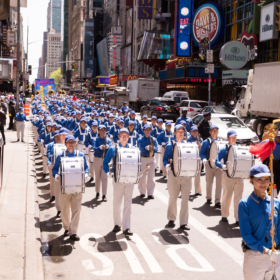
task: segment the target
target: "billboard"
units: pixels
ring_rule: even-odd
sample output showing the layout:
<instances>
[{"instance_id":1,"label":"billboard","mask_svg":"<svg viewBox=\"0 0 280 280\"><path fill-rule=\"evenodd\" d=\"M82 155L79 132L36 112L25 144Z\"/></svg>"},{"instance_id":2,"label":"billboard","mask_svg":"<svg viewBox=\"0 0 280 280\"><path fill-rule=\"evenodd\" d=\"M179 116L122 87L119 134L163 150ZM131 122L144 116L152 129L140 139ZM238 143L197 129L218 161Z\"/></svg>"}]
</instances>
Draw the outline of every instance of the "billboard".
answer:
<instances>
[{"instance_id":1,"label":"billboard","mask_svg":"<svg viewBox=\"0 0 280 280\"><path fill-rule=\"evenodd\" d=\"M192 52L191 31L191 25L190 25L192 18L192 7L193 1L191 0L177 0L176 19L176 33L175 44L176 56L179 57L190 57Z\"/></svg>"},{"instance_id":2,"label":"billboard","mask_svg":"<svg viewBox=\"0 0 280 280\"><path fill-rule=\"evenodd\" d=\"M108 55L107 38L104 38L103 40L96 45L98 60L99 69L101 77L102 76L108 76L109 74L109 68Z\"/></svg>"},{"instance_id":3,"label":"billboard","mask_svg":"<svg viewBox=\"0 0 280 280\"><path fill-rule=\"evenodd\" d=\"M128 75L126 74L131 74L131 46L130 46L121 50L121 60L122 74Z\"/></svg>"},{"instance_id":4,"label":"billboard","mask_svg":"<svg viewBox=\"0 0 280 280\"><path fill-rule=\"evenodd\" d=\"M50 89L54 90L55 93L56 91L55 86L54 79L35 79L35 83L36 87L35 86L35 91L40 91L40 93L41 97L45 96Z\"/></svg>"},{"instance_id":5,"label":"billboard","mask_svg":"<svg viewBox=\"0 0 280 280\"><path fill-rule=\"evenodd\" d=\"M127 45L131 43L132 33L132 9L129 9L126 13L126 43Z\"/></svg>"}]
</instances>

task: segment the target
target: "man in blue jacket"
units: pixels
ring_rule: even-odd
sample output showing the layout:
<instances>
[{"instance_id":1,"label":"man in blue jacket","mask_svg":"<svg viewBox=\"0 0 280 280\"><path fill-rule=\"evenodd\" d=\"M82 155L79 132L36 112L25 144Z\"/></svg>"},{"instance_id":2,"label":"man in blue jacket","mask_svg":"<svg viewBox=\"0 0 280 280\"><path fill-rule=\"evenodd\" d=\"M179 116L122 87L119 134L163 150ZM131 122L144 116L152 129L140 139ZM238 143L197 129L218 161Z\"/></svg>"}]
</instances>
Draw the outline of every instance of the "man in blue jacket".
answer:
<instances>
[{"instance_id":1,"label":"man in blue jacket","mask_svg":"<svg viewBox=\"0 0 280 280\"><path fill-rule=\"evenodd\" d=\"M24 142L24 137L25 121L30 121L25 117L27 116L23 113L23 109L21 106L18 113L16 113L16 120L17 136L17 142L19 142L20 136L21 133L21 142Z\"/></svg>"}]
</instances>

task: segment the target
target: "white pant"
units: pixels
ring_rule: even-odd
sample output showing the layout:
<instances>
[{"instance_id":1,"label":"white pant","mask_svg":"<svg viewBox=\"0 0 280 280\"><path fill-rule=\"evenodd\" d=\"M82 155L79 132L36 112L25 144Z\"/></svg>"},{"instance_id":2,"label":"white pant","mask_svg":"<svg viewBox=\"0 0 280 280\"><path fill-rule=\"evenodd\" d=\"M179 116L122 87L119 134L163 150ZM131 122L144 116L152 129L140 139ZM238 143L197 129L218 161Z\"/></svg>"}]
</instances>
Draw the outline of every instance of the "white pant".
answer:
<instances>
[{"instance_id":1,"label":"white pant","mask_svg":"<svg viewBox=\"0 0 280 280\"><path fill-rule=\"evenodd\" d=\"M35 144L37 144L39 136L38 132L37 131L37 127L35 126L33 126L35 135ZM19 138L18 137L18 139L19 139Z\"/></svg>"},{"instance_id":2,"label":"white pant","mask_svg":"<svg viewBox=\"0 0 280 280\"><path fill-rule=\"evenodd\" d=\"M199 172L197 176L194 178L195 194L198 193L200 193L201 195L202 191L200 182L201 166L203 164L200 164ZM191 190L192 188L192 178L191 180Z\"/></svg>"},{"instance_id":3,"label":"white pant","mask_svg":"<svg viewBox=\"0 0 280 280\"><path fill-rule=\"evenodd\" d=\"M89 173L90 173L92 178L94 178L94 161L93 163L89 162Z\"/></svg>"},{"instance_id":4,"label":"white pant","mask_svg":"<svg viewBox=\"0 0 280 280\"><path fill-rule=\"evenodd\" d=\"M53 179L52 172L53 164L51 164L48 166L50 181L50 194L51 198L53 196L55 196L54 181L55 183L54 177ZM45 173L44 170L44 164L43 167L43 173ZM46 158L48 157L43 157Z\"/></svg>"},{"instance_id":5,"label":"white pant","mask_svg":"<svg viewBox=\"0 0 280 280\"><path fill-rule=\"evenodd\" d=\"M234 216L237 222L238 220L239 222L238 213L238 208L239 202L242 198L243 191L244 187L244 180L242 179L233 179L228 177L226 173L227 172L223 172L222 179L223 194L222 198L221 209L221 216L227 218L229 215L229 210L232 198L233 192L234 194Z\"/></svg>"},{"instance_id":6,"label":"white pant","mask_svg":"<svg viewBox=\"0 0 280 280\"><path fill-rule=\"evenodd\" d=\"M206 184L206 199L212 199L212 190L214 177L216 177L216 182L215 199L215 203L217 203L221 201L222 185L222 176L223 172L222 170L218 168L213 169L209 166L209 162L208 164L205 164L205 168Z\"/></svg>"},{"instance_id":7,"label":"white pant","mask_svg":"<svg viewBox=\"0 0 280 280\"><path fill-rule=\"evenodd\" d=\"M244 255L243 273L244 277L245 280L271 280L272 278L272 263L270 259L265 255L257 251L247 250ZM280 279L280 258L279 256L275 265L275 274L278 280Z\"/></svg>"},{"instance_id":8,"label":"white pant","mask_svg":"<svg viewBox=\"0 0 280 280\"><path fill-rule=\"evenodd\" d=\"M163 166L161 159L161 153L156 153L155 156L156 162L156 166L155 166L157 170L158 167L161 171L162 169L162 164Z\"/></svg>"},{"instance_id":9,"label":"white pant","mask_svg":"<svg viewBox=\"0 0 280 280\"><path fill-rule=\"evenodd\" d=\"M141 169L142 171L146 169L148 165L149 166L151 167L146 171L144 173L142 177L140 178L138 188L140 192L140 194L146 194L146 191L148 195L153 195L155 187L155 159L154 157L148 158L150 157L141 157ZM147 176L146 176L148 173L148 179Z\"/></svg>"},{"instance_id":10,"label":"white pant","mask_svg":"<svg viewBox=\"0 0 280 280\"><path fill-rule=\"evenodd\" d=\"M113 210L114 224L120 226L121 226L122 223L123 230L130 229L131 229L130 223L132 199L134 186L133 184L127 184L115 183L113 179L113 190L114 194L113 203ZM122 201L123 197L124 199L123 220L121 220L121 209Z\"/></svg>"},{"instance_id":11,"label":"white pant","mask_svg":"<svg viewBox=\"0 0 280 280\"><path fill-rule=\"evenodd\" d=\"M177 200L180 193L181 191L181 200L180 221L180 225L183 225L188 224L189 213L188 208L189 195L191 188L191 178L189 177L174 177L173 172L172 170L169 170L168 175L167 185L169 194L169 198L167 214L167 219L170 220L174 221L176 220L177 212Z\"/></svg>"},{"instance_id":12,"label":"white pant","mask_svg":"<svg viewBox=\"0 0 280 280\"><path fill-rule=\"evenodd\" d=\"M103 169L103 158L101 158L95 157L94 160L95 179L95 185L96 193L100 193L100 182L102 179L102 194L106 196L107 194L107 176Z\"/></svg>"},{"instance_id":13,"label":"white pant","mask_svg":"<svg viewBox=\"0 0 280 280\"><path fill-rule=\"evenodd\" d=\"M162 169L161 169L163 172L163 176L167 177L165 176L167 176L167 172L165 167L163 163L163 159L165 151L165 147L163 146L162 145L161 154L161 159Z\"/></svg>"},{"instance_id":14,"label":"white pant","mask_svg":"<svg viewBox=\"0 0 280 280\"><path fill-rule=\"evenodd\" d=\"M46 174L48 173L48 169L47 162L48 159L46 155L45 157L43 154L43 173Z\"/></svg>"},{"instance_id":15,"label":"white pant","mask_svg":"<svg viewBox=\"0 0 280 280\"><path fill-rule=\"evenodd\" d=\"M58 181L53 180L53 187L55 195L55 204L57 211L61 211L62 207L61 206L61 182L60 180Z\"/></svg>"},{"instance_id":16,"label":"white pant","mask_svg":"<svg viewBox=\"0 0 280 280\"><path fill-rule=\"evenodd\" d=\"M17 139L20 139L20 132L21 134L21 140L24 140L24 133L25 125L24 121L16 121L17 135Z\"/></svg>"}]
</instances>

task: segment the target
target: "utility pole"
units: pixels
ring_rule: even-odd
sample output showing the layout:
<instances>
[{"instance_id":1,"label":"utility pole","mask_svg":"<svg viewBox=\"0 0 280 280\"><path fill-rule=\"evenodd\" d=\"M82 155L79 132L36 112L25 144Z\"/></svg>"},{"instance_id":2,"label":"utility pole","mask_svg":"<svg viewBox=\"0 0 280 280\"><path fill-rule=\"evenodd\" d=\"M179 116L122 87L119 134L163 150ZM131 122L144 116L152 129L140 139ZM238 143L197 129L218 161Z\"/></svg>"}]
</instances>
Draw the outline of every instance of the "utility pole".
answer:
<instances>
[{"instance_id":1,"label":"utility pole","mask_svg":"<svg viewBox=\"0 0 280 280\"><path fill-rule=\"evenodd\" d=\"M209 8L209 22L208 39L208 49L211 50L211 8ZM209 72L208 77L208 102L209 104L207 105L211 105L211 75Z\"/></svg>"},{"instance_id":2,"label":"utility pole","mask_svg":"<svg viewBox=\"0 0 280 280\"><path fill-rule=\"evenodd\" d=\"M16 112L20 111L19 110L19 84L20 66L20 0L17 0L17 35L17 71L16 88Z\"/></svg>"}]
</instances>

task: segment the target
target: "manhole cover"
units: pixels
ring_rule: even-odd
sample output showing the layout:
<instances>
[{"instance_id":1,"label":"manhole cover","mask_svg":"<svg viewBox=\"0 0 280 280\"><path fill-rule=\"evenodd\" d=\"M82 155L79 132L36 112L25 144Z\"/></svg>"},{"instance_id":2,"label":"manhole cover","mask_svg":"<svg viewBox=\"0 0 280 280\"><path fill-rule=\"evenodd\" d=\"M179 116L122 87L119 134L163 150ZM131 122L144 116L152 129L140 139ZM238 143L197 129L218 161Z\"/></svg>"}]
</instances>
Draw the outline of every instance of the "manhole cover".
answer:
<instances>
[{"instance_id":1,"label":"manhole cover","mask_svg":"<svg viewBox=\"0 0 280 280\"><path fill-rule=\"evenodd\" d=\"M64 274L58 273L56 274L54 274L53 277L59 279L63 278L66 276Z\"/></svg>"}]
</instances>

